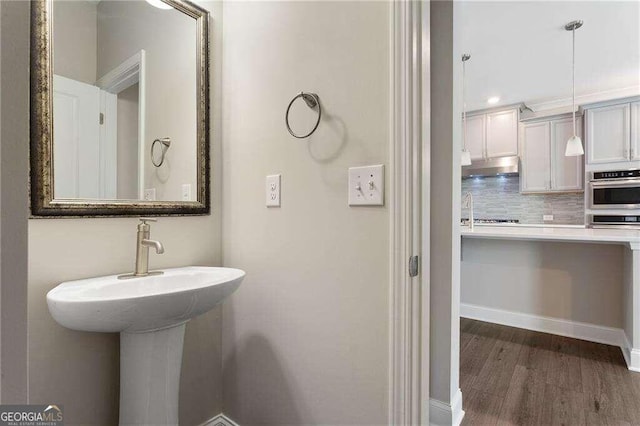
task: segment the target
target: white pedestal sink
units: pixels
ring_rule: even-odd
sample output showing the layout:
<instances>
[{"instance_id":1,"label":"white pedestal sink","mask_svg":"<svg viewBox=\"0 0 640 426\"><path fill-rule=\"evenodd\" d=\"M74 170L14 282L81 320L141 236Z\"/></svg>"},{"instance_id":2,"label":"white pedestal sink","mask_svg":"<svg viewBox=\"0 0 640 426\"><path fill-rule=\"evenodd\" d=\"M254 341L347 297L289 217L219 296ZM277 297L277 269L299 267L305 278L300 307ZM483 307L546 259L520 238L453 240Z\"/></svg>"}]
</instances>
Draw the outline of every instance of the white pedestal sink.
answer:
<instances>
[{"instance_id":1,"label":"white pedestal sink","mask_svg":"<svg viewBox=\"0 0 640 426\"><path fill-rule=\"evenodd\" d=\"M47 294L48 307L54 319L63 326L74 330L100 332L120 332L120 425L178 425L178 394L185 325L192 318L208 311L235 291L246 274L239 269L210 267L186 267L164 270L164 274L124 280L120 280L117 275L66 282L59 285Z\"/></svg>"}]
</instances>

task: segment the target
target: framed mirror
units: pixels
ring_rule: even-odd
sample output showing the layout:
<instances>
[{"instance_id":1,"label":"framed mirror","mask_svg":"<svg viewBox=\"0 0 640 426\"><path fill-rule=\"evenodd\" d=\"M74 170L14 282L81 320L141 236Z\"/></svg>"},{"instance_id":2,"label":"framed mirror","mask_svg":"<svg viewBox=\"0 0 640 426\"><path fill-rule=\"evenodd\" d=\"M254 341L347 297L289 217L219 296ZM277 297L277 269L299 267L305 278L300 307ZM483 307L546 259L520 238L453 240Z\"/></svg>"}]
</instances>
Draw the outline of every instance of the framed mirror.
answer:
<instances>
[{"instance_id":1,"label":"framed mirror","mask_svg":"<svg viewBox=\"0 0 640 426\"><path fill-rule=\"evenodd\" d=\"M183 0L36 0L31 3L31 63L30 180L31 216L97 216L202 215L210 212L209 185L209 139L208 12L193 3Z\"/></svg>"}]
</instances>

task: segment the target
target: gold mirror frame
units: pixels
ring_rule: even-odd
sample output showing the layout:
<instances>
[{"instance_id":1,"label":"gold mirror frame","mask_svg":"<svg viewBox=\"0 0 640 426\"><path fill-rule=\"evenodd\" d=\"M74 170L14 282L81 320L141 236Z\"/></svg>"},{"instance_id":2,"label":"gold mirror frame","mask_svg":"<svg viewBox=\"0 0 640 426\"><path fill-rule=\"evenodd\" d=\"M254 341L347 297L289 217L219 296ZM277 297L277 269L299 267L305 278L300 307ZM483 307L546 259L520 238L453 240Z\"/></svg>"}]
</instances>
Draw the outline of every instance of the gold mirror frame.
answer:
<instances>
[{"instance_id":1,"label":"gold mirror frame","mask_svg":"<svg viewBox=\"0 0 640 426\"><path fill-rule=\"evenodd\" d=\"M31 38L30 53L31 57L30 94L30 194L32 217L69 217L140 216L189 215L205 215L210 214L209 121L209 12L186 0L161 0L177 10L195 19L197 26L197 68L198 72L197 83L197 201L190 202L166 201L59 199L53 199L53 146L52 67L52 18L53 0L33 0L31 4Z\"/></svg>"}]
</instances>

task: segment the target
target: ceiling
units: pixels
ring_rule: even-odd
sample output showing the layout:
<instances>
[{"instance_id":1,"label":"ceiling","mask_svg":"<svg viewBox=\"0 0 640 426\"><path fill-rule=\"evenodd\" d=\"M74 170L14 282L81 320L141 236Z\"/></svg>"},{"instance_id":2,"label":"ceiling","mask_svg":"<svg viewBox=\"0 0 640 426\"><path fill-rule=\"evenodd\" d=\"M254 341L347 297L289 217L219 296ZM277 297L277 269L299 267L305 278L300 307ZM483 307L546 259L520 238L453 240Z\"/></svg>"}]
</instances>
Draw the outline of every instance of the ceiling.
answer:
<instances>
[{"instance_id":1,"label":"ceiling","mask_svg":"<svg viewBox=\"0 0 640 426\"><path fill-rule=\"evenodd\" d=\"M500 96L499 106L521 102L531 103L571 97L571 33L564 30L564 24L579 18L584 21L584 26L576 31L576 96L632 87L640 88L640 1L466 1L455 2L455 38L460 51L455 53L458 58L464 52L473 55L467 63L467 110L488 108L487 99L494 96Z\"/></svg>"}]
</instances>

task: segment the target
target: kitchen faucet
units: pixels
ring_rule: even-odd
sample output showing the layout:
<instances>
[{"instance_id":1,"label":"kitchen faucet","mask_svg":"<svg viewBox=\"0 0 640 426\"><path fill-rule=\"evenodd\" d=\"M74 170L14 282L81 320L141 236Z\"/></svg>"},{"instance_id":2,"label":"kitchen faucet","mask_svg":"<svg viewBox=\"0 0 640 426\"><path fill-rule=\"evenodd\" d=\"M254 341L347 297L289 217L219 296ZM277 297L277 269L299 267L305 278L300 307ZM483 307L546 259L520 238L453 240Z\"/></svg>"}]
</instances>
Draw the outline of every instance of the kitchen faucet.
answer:
<instances>
[{"instance_id":1,"label":"kitchen faucet","mask_svg":"<svg viewBox=\"0 0 640 426\"><path fill-rule=\"evenodd\" d=\"M135 267L135 273L123 275L118 277L120 279L126 279L138 277L142 277L152 275L159 275L163 273L162 271L155 271L149 272L148 269L149 247L154 247L157 254L161 254L164 253L164 247L160 241L150 239L150 226L147 222L157 222L157 219L145 218L140 218L140 222L137 227L137 243Z\"/></svg>"},{"instance_id":2,"label":"kitchen faucet","mask_svg":"<svg viewBox=\"0 0 640 426\"><path fill-rule=\"evenodd\" d=\"M473 230L474 226L473 205L473 196L471 192L467 192L464 197L462 205L463 208L465 208L469 209L469 230Z\"/></svg>"}]
</instances>

